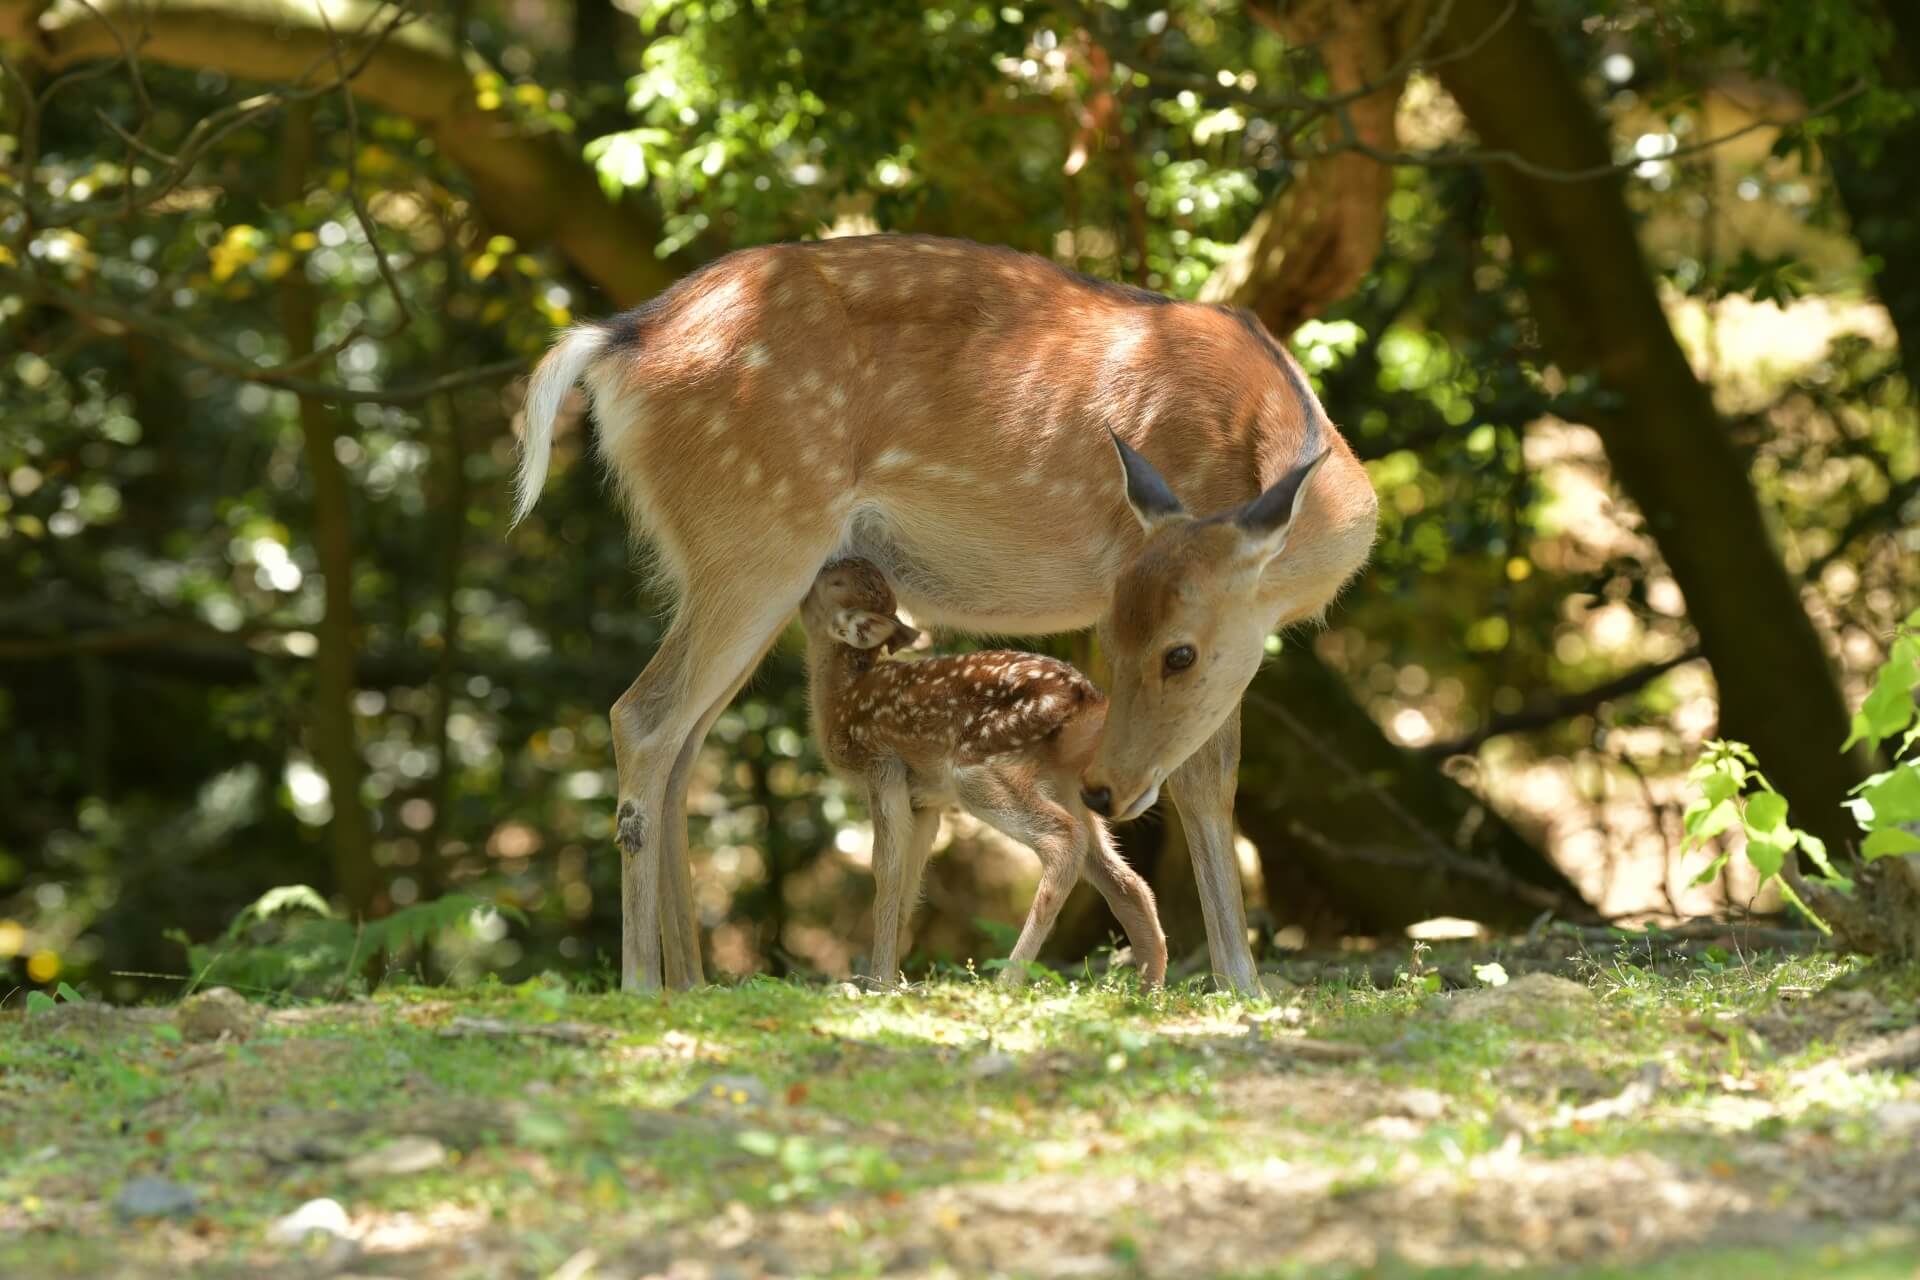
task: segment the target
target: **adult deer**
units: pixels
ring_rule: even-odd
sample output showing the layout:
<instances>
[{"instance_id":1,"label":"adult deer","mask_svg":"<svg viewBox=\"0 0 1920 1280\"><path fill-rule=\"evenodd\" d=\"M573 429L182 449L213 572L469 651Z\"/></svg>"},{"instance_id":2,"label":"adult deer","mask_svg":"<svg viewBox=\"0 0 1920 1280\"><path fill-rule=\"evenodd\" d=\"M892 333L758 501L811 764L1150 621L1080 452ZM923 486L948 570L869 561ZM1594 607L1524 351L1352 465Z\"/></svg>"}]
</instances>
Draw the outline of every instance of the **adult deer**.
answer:
<instances>
[{"instance_id":1,"label":"adult deer","mask_svg":"<svg viewBox=\"0 0 1920 1280\"><path fill-rule=\"evenodd\" d=\"M1216 978L1241 991L1256 987L1230 826L1239 750L1238 703L1275 628L1320 614L1366 561L1376 529L1377 503L1364 470L1327 419L1297 365L1249 314L1086 279L1039 258L956 240L881 235L762 247L731 253L622 317L570 329L537 368L529 386L516 522L532 508L547 473L554 421L571 386L585 380L599 426L598 446L676 609L654 658L612 708L623 875L623 986L654 989L665 975L679 985L701 978L685 839L685 783L699 745L831 559L856 555L879 565L916 621L978 633L1041 634L1099 625L1111 668L1111 715L1085 786L1090 809L1122 819L1138 816L1167 784L1187 829Z\"/></svg>"}]
</instances>

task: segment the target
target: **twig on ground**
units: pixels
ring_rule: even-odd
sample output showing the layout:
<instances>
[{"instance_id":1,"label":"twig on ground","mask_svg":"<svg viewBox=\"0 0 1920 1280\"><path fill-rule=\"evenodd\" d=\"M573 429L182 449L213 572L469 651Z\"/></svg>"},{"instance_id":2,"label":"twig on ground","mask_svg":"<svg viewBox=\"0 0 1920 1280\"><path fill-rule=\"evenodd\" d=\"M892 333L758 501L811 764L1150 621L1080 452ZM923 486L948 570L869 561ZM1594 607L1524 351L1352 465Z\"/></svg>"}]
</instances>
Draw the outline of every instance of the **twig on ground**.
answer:
<instances>
[{"instance_id":1,"label":"twig on ground","mask_svg":"<svg viewBox=\"0 0 1920 1280\"><path fill-rule=\"evenodd\" d=\"M544 1038L566 1043L587 1044L611 1038L615 1033L606 1028L573 1022L531 1023L462 1015L454 1018L438 1032L442 1037L483 1036Z\"/></svg>"}]
</instances>

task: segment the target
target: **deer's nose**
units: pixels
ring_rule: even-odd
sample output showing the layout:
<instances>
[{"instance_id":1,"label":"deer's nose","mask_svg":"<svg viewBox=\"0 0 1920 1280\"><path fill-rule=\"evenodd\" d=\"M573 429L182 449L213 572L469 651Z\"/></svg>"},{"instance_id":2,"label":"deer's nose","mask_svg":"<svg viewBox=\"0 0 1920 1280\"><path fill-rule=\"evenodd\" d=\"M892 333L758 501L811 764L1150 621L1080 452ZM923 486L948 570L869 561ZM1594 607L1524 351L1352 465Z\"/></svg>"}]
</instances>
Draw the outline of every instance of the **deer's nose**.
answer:
<instances>
[{"instance_id":1,"label":"deer's nose","mask_svg":"<svg viewBox=\"0 0 1920 1280\"><path fill-rule=\"evenodd\" d=\"M1102 817L1110 816L1112 798L1110 788L1103 786L1087 786L1082 789L1082 798L1088 809Z\"/></svg>"}]
</instances>

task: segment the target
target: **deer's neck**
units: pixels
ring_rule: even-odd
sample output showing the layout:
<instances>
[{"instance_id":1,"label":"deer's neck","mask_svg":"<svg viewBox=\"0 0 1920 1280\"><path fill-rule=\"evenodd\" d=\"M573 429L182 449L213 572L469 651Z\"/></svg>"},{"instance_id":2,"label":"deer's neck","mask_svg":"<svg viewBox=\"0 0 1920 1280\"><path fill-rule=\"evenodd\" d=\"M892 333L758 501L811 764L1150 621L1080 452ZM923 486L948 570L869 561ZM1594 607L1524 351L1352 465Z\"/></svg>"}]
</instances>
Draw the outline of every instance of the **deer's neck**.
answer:
<instances>
[{"instance_id":1,"label":"deer's neck","mask_svg":"<svg viewBox=\"0 0 1920 1280\"><path fill-rule=\"evenodd\" d=\"M810 709L815 742L829 765L840 768L856 768L845 733L849 717L848 708L855 684L872 669L877 659L877 651L858 649L831 641L810 643L808 656Z\"/></svg>"}]
</instances>

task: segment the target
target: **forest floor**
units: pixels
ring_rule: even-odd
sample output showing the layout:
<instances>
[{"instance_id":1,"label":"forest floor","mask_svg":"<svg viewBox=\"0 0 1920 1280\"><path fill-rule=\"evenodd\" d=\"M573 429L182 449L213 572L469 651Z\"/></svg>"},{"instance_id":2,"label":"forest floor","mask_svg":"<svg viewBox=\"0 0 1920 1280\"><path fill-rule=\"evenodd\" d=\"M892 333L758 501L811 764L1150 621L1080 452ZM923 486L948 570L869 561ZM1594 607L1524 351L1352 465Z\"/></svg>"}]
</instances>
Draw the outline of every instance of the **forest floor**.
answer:
<instances>
[{"instance_id":1,"label":"forest floor","mask_svg":"<svg viewBox=\"0 0 1920 1280\"><path fill-rule=\"evenodd\" d=\"M755 1277L764 1275L1259 1276L1900 1277L1920 1277L1920 975L1824 957L1769 957L1637 946L1534 959L1482 945L1468 959L1504 961L1455 991L1442 975L1467 952L1436 950L1386 984L1334 962L1261 1003L1183 989L1143 997L1125 976L1005 989L957 974L895 995L767 980L652 999L575 992L552 980L463 990L403 989L348 1003L268 1009L215 995L173 1009L115 1010L85 1003L0 1012L0 1275L26 1280L63 1276Z\"/></svg>"}]
</instances>

